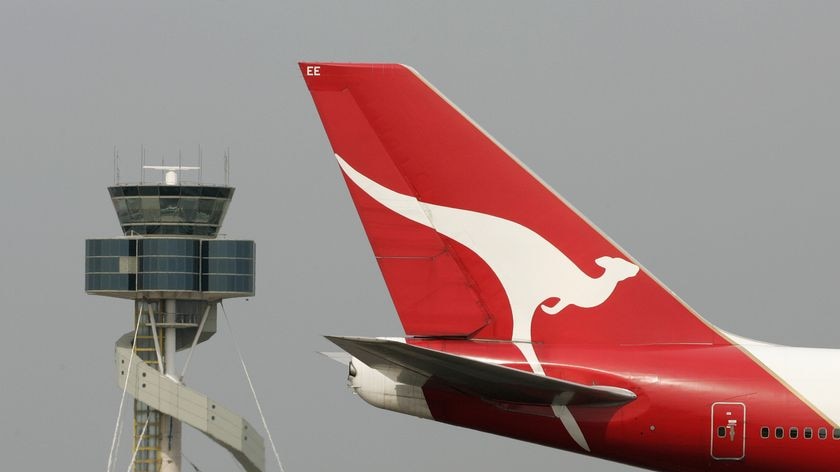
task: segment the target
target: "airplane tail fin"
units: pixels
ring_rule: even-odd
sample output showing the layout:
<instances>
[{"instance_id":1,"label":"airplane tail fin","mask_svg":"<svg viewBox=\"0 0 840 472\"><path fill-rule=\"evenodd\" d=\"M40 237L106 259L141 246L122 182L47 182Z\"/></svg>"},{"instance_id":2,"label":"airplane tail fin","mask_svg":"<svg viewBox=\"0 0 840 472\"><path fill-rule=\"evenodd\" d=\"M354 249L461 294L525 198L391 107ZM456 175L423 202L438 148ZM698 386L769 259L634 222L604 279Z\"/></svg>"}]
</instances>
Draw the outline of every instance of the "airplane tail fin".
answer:
<instances>
[{"instance_id":1,"label":"airplane tail fin","mask_svg":"<svg viewBox=\"0 0 840 472\"><path fill-rule=\"evenodd\" d=\"M409 66L394 64L349 64L303 63L299 64L407 335L430 337L462 337L526 342L611 343L712 343L722 340L715 330L661 284Z\"/></svg>"}]
</instances>

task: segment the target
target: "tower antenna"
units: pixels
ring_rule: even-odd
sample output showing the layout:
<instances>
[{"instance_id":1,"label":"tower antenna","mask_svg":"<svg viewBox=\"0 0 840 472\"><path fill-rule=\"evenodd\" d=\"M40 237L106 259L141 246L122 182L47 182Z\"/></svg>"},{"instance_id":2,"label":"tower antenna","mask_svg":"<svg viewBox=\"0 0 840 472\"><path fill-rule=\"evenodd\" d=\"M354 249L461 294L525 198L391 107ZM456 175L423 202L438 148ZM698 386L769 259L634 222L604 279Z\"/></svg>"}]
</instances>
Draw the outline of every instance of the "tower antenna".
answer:
<instances>
[{"instance_id":1,"label":"tower antenna","mask_svg":"<svg viewBox=\"0 0 840 472\"><path fill-rule=\"evenodd\" d=\"M198 184L201 185L202 183L202 171L203 163L202 148L200 144L198 146Z\"/></svg>"},{"instance_id":2,"label":"tower antenna","mask_svg":"<svg viewBox=\"0 0 840 472\"><path fill-rule=\"evenodd\" d=\"M225 185L228 186L229 185L230 163L230 149L231 148L227 147L224 156L224 163L225 181Z\"/></svg>"},{"instance_id":3,"label":"tower antenna","mask_svg":"<svg viewBox=\"0 0 840 472\"><path fill-rule=\"evenodd\" d=\"M116 145L114 145L113 152L113 164L114 180L114 184L117 185L120 183L119 160L119 153Z\"/></svg>"}]
</instances>

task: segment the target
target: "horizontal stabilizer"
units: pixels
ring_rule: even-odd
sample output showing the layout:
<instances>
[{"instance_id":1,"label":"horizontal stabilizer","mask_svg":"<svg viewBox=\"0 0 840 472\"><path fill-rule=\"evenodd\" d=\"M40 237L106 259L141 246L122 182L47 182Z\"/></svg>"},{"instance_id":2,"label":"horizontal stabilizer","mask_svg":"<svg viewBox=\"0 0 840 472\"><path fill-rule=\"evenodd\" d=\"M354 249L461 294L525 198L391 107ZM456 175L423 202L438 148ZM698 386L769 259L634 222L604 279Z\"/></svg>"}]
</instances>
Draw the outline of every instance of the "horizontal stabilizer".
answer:
<instances>
[{"instance_id":1,"label":"horizontal stabilizer","mask_svg":"<svg viewBox=\"0 0 840 472\"><path fill-rule=\"evenodd\" d=\"M337 362L343 365L348 366L351 360L351 356L348 353L344 352L320 352L320 354Z\"/></svg>"},{"instance_id":2,"label":"horizontal stabilizer","mask_svg":"<svg viewBox=\"0 0 840 472\"><path fill-rule=\"evenodd\" d=\"M376 338L326 336L329 340L365 364L389 376L405 371L418 375L425 379L433 378L465 393L476 395L486 400L497 402L548 405L579 405L602 406L622 404L634 400L637 396L632 392L622 388L603 386L590 386L561 380L486 362L416 346L400 341Z\"/></svg>"}]
</instances>

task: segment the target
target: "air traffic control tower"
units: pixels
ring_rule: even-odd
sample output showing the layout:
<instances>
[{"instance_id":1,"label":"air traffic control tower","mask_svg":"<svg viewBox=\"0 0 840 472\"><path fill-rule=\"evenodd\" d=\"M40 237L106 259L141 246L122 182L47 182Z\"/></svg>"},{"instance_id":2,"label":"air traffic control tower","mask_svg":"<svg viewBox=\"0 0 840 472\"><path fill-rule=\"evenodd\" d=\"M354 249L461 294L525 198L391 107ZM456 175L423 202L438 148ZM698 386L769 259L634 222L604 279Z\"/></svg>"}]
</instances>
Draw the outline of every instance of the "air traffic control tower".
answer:
<instances>
[{"instance_id":1,"label":"air traffic control tower","mask_svg":"<svg viewBox=\"0 0 840 472\"><path fill-rule=\"evenodd\" d=\"M198 430L232 453L237 461L249 472L260 472L264 470L265 454L263 439L247 421L203 394L185 386L183 382L193 348L216 333L217 304L225 298L254 296L255 244L249 240L216 239L234 192L230 186L187 184L179 182L180 172L197 168L154 166L165 173L164 183L117 185L108 188L123 233L122 237L85 240L85 290L89 294L134 300L132 331L122 336L116 343L116 379L120 389L134 398L133 448L134 472L179 472L181 467L181 425L186 424ZM176 351L190 349L183 366L176 366Z\"/></svg>"}]
</instances>

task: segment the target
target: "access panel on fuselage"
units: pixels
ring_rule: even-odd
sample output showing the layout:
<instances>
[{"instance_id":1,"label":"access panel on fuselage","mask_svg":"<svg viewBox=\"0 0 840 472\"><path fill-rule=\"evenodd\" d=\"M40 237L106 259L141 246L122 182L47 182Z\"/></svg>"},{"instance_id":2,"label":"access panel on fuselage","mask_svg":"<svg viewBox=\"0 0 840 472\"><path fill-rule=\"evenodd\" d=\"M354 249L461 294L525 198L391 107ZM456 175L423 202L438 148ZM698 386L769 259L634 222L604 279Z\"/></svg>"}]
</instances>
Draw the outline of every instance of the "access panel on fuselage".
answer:
<instances>
[{"instance_id":1,"label":"access panel on fuselage","mask_svg":"<svg viewBox=\"0 0 840 472\"><path fill-rule=\"evenodd\" d=\"M745 431L746 409L744 403L717 402L711 406L711 457L716 460L742 460L745 456Z\"/></svg>"}]
</instances>

